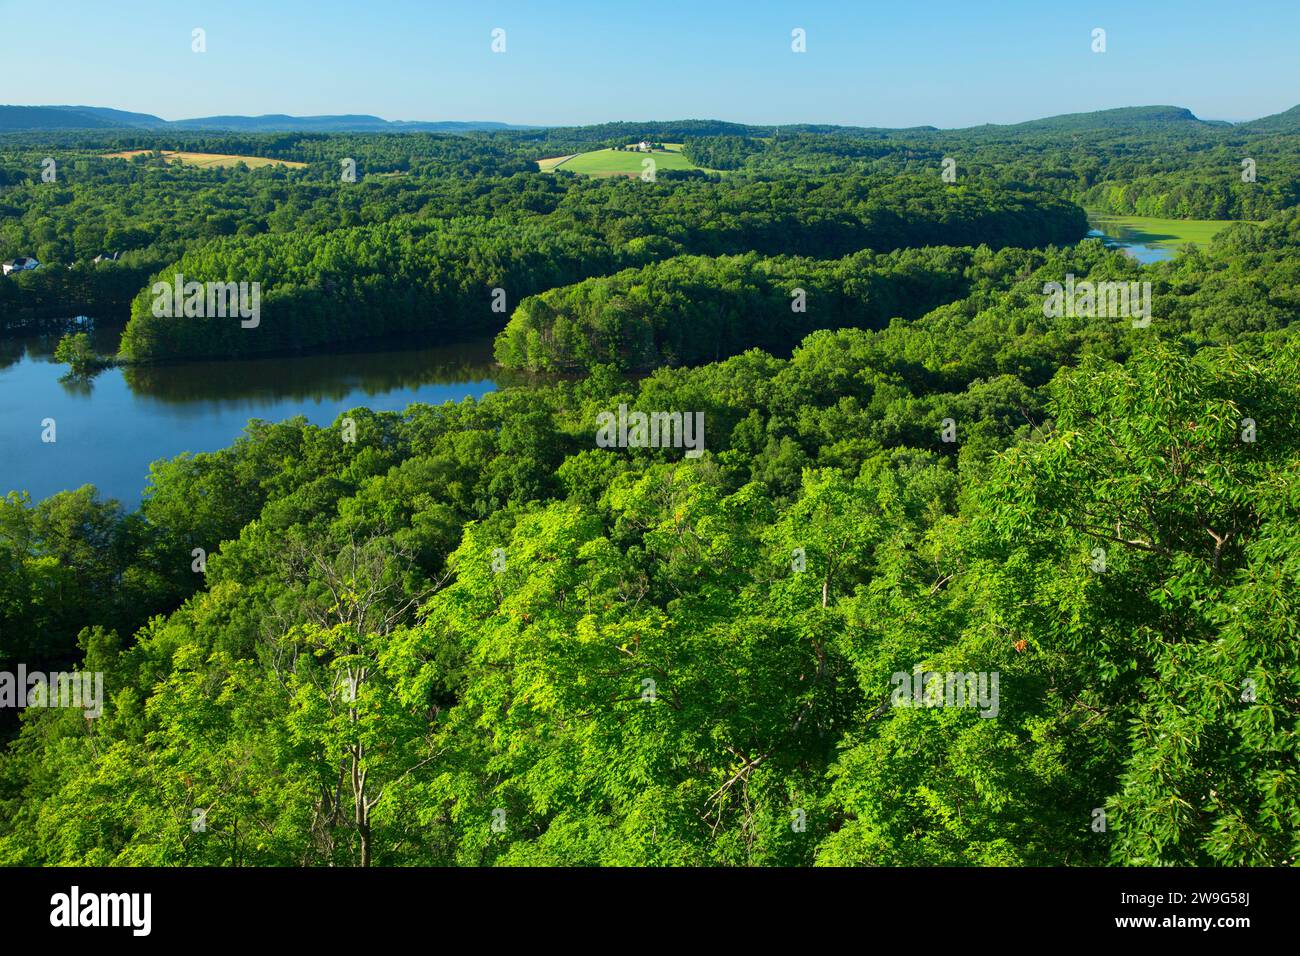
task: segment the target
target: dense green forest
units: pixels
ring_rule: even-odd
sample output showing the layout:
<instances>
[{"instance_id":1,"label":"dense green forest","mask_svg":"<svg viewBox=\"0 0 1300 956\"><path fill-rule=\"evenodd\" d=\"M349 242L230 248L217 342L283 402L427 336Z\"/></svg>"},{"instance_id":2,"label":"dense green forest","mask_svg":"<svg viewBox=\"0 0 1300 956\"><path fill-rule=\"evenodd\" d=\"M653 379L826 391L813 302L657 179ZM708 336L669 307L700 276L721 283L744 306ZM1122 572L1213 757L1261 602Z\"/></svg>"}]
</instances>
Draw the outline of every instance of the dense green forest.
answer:
<instances>
[{"instance_id":1,"label":"dense green forest","mask_svg":"<svg viewBox=\"0 0 1300 956\"><path fill-rule=\"evenodd\" d=\"M765 258L753 253L732 257L679 256L641 268L548 290L521 302L498 341L497 358L504 366L544 370L588 368L605 363L636 369L718 360L753 346L771 352L788 352L810 331L850 326L868 328L886 325L892 317L915 318L934 307L962 296L971 250L933 247L881 255L868 250L835 261L785 257Z\"/></svg>"},{"instance_id":2,"label":"dense green forest","mask_svg":"<svg viewBox=\"0 0 1300 956\"><path fill-rule=\"evenodd\" d=\"M1079 209L1057 200L965 187L951 191L935 180L838 177L741 184L691 181L649 186L635 181L609 180L570 188L547 215L500 212L491 219L395 220L381 226L338 229L309 237L296 234L209 243L162 270L153 278L168 284L178 274L197 282L259 281L265 284L259 327L247 330L223 317L158 316L150 281L135 300L121 352L133 360L272 352L402 332L436 332L451 336L495 332L521 298L578 280L681 253L790 252L812 256L835 256L867 247L883 250L940 242L1039 245L1077 240L1087 229Z\"/></svg>"},{"instance_id":3,"label":"dense green forest","mask_svg":"<svg viewBox=\"0 0 1300 956\"><path fill-rule=\"evenodd\" d=\"M577 373L519 381L476 401L349 412L329 426L254 420L232 447L155 462L137 510L83 488L36 501L17 493L0 502L0 670L74 668L105 675L104 713L34 707L0 730L0 865L1285 865L1300 853L1300 138L1270 122L1238 128L1156 108L961 131L753 127L707 121L441 135L58 132L0 139L0 256L37 254L45 268L0 280L0 332L23 329L86 309L130 319L120 350L139 376L161 361L324 348L396 332L411 339L496 334L497 361L517 370ZM1084 204L1115 211L1242 220L1170 261L1145 266L1085 236ZM600 180L537 172L535 160L646 135L674 143L721 175ZM151 285L177 273L192 281L264 283L261 323L154 315ZM1150 283L1152 320L1048 314L1044 286L1065 280ZM604 447L597 422L617 412L700 415L702 447ZM995 712L897 698L897 675L997 675ZM307 168L199 169L101 154L131 148L200 150L308 162ZM41 156L73 156L55 184L40 181ZM357 160L357 182L339 181L339 157ZM1258 181L1240 180L1243 155L1257 160Z\"/></svg>"}]
</instances>

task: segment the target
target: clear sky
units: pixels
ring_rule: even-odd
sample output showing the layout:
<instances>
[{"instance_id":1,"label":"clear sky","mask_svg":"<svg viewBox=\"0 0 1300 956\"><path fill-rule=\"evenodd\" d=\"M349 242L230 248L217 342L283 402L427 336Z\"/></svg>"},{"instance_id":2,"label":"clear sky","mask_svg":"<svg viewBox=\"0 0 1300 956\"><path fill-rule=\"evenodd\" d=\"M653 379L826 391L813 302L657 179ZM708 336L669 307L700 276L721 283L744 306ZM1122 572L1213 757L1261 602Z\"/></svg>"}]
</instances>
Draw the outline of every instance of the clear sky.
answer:
<instances>
[{"instance_id":1,"label":"clear sky","mask_svg":"<svg viewBox=\"0 0 1300 956\"><path fill-rule=\"evenodd\" d=\"M375 114L390 120L487 120L548 125L627 120L709 118L758 123L814 122L874 126L963 126L1130 105L1184 105L1203 118L1248 120L1300 104L1300 0L1168 0L1109 2L1074 0L744 0L246 0L54 0L0 0L0 103L23 105L66 104L109 106L175 119L216 114ZM806 29L807 53L791 52L791 30ZM206 30L207 53L191 52L191 30ZM1091 52L1093 28L1106 29L1107 52ZM506 52L492 53L492 29L505 29Z\"/></svg>"}]
</instances>

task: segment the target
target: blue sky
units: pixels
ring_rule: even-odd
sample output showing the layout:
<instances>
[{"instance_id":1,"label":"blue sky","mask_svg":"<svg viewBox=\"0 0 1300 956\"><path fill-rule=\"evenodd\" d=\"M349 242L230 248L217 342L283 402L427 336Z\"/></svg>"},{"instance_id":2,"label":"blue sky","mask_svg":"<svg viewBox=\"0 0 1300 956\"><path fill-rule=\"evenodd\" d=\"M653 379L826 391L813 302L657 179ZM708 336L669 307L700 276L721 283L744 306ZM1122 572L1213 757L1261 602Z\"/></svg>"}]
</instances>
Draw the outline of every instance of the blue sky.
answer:
<instances>
[{"instance_id":1,"label":"blue sky","mask_svg":"<svg viewBox=\"0 0 1300 956\"><path fill-rule=\"evenodd\" d=\"M961 126L1128 105L1170 104L1188 107L1204 118L1248 119L1300 104L1300 3L1295 0L1135 2L890 0L778 2L774 0L605 0L372 0L132 0L122 2L0 0L0 102L15 104L85 104L148 112L170 119L225 113L371 113L391 119L497 120L516 123L575 124L620 120L714 118L757 123L813 122L876 126ZM807 31L807 53L792 54L790 35L795 26ZM1107 52L1090 51L1093 27L1107 30ZM207 53L191 52L191 30L206 30ZM491 30L506 30L506 53L491 53Z\"/></svg>"}]
</instances>

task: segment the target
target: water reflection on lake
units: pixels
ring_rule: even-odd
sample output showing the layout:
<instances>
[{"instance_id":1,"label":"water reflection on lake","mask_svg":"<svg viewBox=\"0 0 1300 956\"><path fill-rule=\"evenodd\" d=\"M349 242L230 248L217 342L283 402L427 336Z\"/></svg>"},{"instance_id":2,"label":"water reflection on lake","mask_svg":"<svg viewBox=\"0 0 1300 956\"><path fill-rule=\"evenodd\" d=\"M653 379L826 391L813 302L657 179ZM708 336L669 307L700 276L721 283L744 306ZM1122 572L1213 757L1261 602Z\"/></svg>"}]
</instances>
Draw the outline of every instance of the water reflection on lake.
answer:
<instances>
[{"instance_id":1,"label":"water reflection on lake","mask_svg":"<svg viewBox=\"0 0 1300 956\"><path fill-rule=\"evenodd\" d=\"M1086 235L1090 238L1101 238L1108 248L1117 249L1141 263L1146 264L1174 259L1175 247L1154 244L1149 236L1141 231L1129 228L1111 220L1093 219L1089 221L1092 227Z\"/></svg>"},{"instance_id":2,"label":"water reflection on lake","mask_svg":"<svg viewBox=\"0 0 1300 956\"><path fill-rule=\"evenodd\" d=\"M347 410L363 406L378 411L400 411L413 402L435 404L480 396L495 389L502 372L493 365L490 340L450 345L401 349L391 346L364 352L107 369L90 380L67 381L67 367L53 362L52 353L57 335L36 338L0 340L0 446L3 450L0 495L22 489L37 499L89 483L131 508L138 503L151 462L185 452L213 451L231 445L252 417L277 422L302 414L312 424L327 425ZM94 332L97 350L113 353L120 330L105 329ZM46 443L41 440L44 419L55 419L56 442Z\"/></svg>"}]
</instances>

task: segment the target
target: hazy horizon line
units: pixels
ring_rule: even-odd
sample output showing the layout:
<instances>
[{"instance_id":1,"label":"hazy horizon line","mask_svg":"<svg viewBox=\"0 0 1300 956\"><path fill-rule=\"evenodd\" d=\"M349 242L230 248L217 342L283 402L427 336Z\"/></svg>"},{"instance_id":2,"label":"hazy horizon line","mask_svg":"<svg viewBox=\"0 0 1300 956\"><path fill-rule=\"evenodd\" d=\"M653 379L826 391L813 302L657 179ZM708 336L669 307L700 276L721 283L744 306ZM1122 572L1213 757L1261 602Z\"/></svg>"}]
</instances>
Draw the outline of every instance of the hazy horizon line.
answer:
<instances>
[{"instance_id":1,"label":"hazy horizon line","mask_svg":"<svg viewBox=\"0 0 1300 956\"><path fill-rule=\"evenodd\" d=\"M1171 103L1131 103L1119 106L1106 106L1088 110L1077 110L1033 116L1008 122L987 121L963 126L939 126L933 123L917 122L907 126L883 126L859 122L794 120L788 121L767 121L733 120L715 116L677 116L666 118L605 119L585 122L542 123L480 117L466 118L445 117L434 119L388 118L376 112L298 113L273 110L255 113L228 111L171 118L142 109L81 103L9 103L0 105L24 108L61 108L65 107L114 110L120 112L151 116L168 123L184 122L213 117L237 117L254 119L269 116L285 116L296 119L327 117L362 116L377 119L387 123L497 123L508 126L548 129L578 128L623 123L719 122L742 126L832 126L848 128L899 130L930 128L941 131L950 131L976 128L982 126L1010 126L1063 116L1082 115L1126 109L1155 108L1186 109L1197 121L1239 124L1278 114L1264 113L1248 118L1228 118L1204 116L1189 107Z\"/></svg>"}]
</instances>

